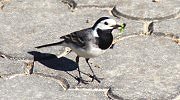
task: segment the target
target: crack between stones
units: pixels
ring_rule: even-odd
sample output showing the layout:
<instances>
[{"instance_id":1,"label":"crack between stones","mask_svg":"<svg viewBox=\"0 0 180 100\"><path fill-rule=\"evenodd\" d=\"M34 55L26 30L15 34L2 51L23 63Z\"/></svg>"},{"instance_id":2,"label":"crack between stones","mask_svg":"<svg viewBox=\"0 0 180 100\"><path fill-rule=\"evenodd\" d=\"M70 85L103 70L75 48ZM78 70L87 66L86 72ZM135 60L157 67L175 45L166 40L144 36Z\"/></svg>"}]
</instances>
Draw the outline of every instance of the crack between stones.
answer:
<instances>
[{"instance_id":1,"label":"crack between stones","mask_svg":"<svg viewBox=\"0 0 180 100\"><path fill-rule=\"evenodd\" d=\"M9 0L0 0L0 11L3 11L3 9L5 6L7 4L11 1Z\"/></svg>"},{"instance_id":2,"label":"crack between stones","mask_svg":"<svg viewBox=\"0 0 180 100\"><path fill-rule=\"evenodd\" d=\"M116 5L96 5L92 4L90 5L86 4L88 5L84 4L78 4L73 0L62 0L63 3L68 5L71 9L80 8L112 8Z\"/></svg>"},{"instance_id":3,"label":"crack between stones","mask_svg":"<svg viewBox=\"0 0 180 100\"><path fill-rule=\"evenodd\" d=\"M79 8L93 8L91 7L100 8L113 8L111 12L115 17L124 17L128 19L137 20L144 20L149 21L156 20L158 21L165 20L173 18L175 18L180 14L180 10L176 13L164 17L152 18L142 18L130 16L122 13L117 10L114 6L115 5L77 5L77 3L72 0L62 0L62 2L67 3L72 9ZM48 75L47 75L40 73L36 73L32 75L42 76L40 77L50 78L57 82L62 86L64 90L78 91L80 90L83 91L99 91L106 92L106 96L111 99L124 100L123 98L113 93L111 88L99 89L93 89L81 88L77 88L73 89L73 88L68 89L69 87L69 85L66 79L62 78L59 79L55 77ZM7 59L14 60L23 60L21 61L28 60L35 60L31 58L30 58L14 57L7 55L1 52L0 51L0 56ZM24 74L12 74L14 75L6 76L0 76L0 78L10 79L14 78L18 76L28 76ZM176 36L171 34L172 35L167 34L169 35L163 35L167 37L167 38L174 39L174 41L180 43L180 41L179 37ZM120 39L121 38L117 38L117 40L114 44L121 40L131 37L130 35L129 37L125 37ZM180 96L180 95L176 97L172 100L179 100ZM67 54L61 54L57 57L61 57ZM4 5L3 5L1 6L0 6L3 11L3 9ZM134 37L134 35L131 36ZM136 36L138 36L137 34Z\"/></svg>"},{"instance_id":4,"label":"crack between stones","mask_svg":"<svg viewBox=\"0 0 180 100\"><path fill-rule=\"evenodd\" d=\"M163 37L171 40L177 44L180 45L180 37L172 33L169 33L157 32L152 33L156 36L163 36Z\"/></svg>"},{"instance_id":5,"label":"crack between stones","mask_svg":"<svg viewBox=\"0 0 180 100\"><path fill-rule=\"evenodd\" d=\"M139 36L139 34L129 34L131 35L122 36L118 36L114 38L112 45L113 45L119 42L120 41L124 40L125 39L131 38Z\"/></svg>"},{"instance_id":6,"label":"crack between stones","mask_svg":"<svg viewBox=\"0 0 180 100\"><path fill-rule=\"evenodd\" d=\"M79 87L72 87L67 90L74 91L87 91L94 92L92 91L104 92L108 90L108 88L101 88L97 89L99 88L93 88L95 89L91 88Z\"/></svg>"},{"instance_id":7,"label":"crack between stones","mask_svg":"<svg viewBox=\"0 0 180 100\"><path fill-rule=\"evenodd\" d=\"M0 57L4 58L5 59L13 60L17 61L21 61L34 60L34 58L24 57L17 57L11 56L0 51Z\"/></svg>"},{"instance_id":8,"label":"crack between stones","mask_svg":"<svg viewBox=\"0 0 180 100\"><path fill-rule=\"evenodd\" d=\"M77 87L73 87L75 88L71 87L70 89L70 86L67 80L61 77L53 76L41 73L36 73L31 75L42 77L49 79L50 79L56 82L60 85L61 85L61 86L64 90L75 91L86 91L93 92L95 91L100 92L104 92L105 96L109 98L109 99L118 100L124 100L123 98L113 93L111 87L103 88L100 89L96 88L92 89L94 88ZM16 77L21 76L27 77L29 75L21 74L9 74L7 75L1 75L0 78L3 79L7 80L12 79Z\"/></svg>"},{"instance_id":9,"label":"crack between stones","mask_svg":"<svg viewBox=\"0 0 180 100\"><path fill-rule=\"evenodd\" d=\"M124 98L117 95L113 93L111 88L109 88L106 93L106 95L109 99L116 100L126 100Z\"/></svg>"},{"instance_id":10,"label":"crack between stones","mask_svg":"<svg viewBox=\"0 0 180 100\"><path fill-rule=\"evenodd\" d=\"M100 92L104 92L104 95L108 98L114 100L126 100L120 96L117 95L112 92L112 88L111 87L99 88L100 89L96 88L92 88L78 87L73 87L75 88L71 88L67 90L74 91L85 91L94 92L95 91Z\"/></svg>"},{"instance_id":11,"label":"crack between stones","mask_svg":"<svg viewBox=\"0 0 180 100\"><path fill-rule=\"evenodd\" d=\"M60 84L63 89L65 90L69 89L70 86L67 80L64 78L57 76L53 76L41 73L35 73L33 74L41 77L49 78L56 82Z\"/></svg>"},{"instance_id":12,"label":"crack between stones","mask_svg":"<svg viewBox=\"0 0 180 100\"><path fill-rule=\"evenodd\" d=\"M136 17L124 14L124 13L119 12L116 8L116 5L111 11L112 15L119 18L123 17L129 19L133 20L137 20L150 21L160 21L174 18L177 18L180 13L180 10L179 10L175 13L164 17L160 17L150 18L144 18Z\"/></svg>"},{"instance_id":13,"label":"crack between stones","mask_svg":"<svg viewBox=\"0 0 180 100\"><path fill-rule=\"evenodd\" d=\"M70 86L67 80L61 77L54 76L48 75L41 73L37 73L33 74L30 75L33 75L46 78L46 79L50 79L56 82L57 83L65 90L69 89ZM25 74L9 74L7 75L1 75L1 77L0 78L3 79L7 80L12 79L19 76L29 76Z\"/></svg>"},{"instance_id":14,"label":"crack between stones","mask_svg":"<svg viewBox=\"0 0 180 100\"><path fill-rule=\"evenodd\" d=\"M77 5L77 3L73 0L62 0L63 3L68 5L70 8L75 9Z\"/></svg>"},{"instance_id":15,"label":"crack between stones","mask_svg":"<svg viewBox=\"0 0 180 100\"><path fill-rule=\"evenodd\" d=\"M24 74L29 75L29 74L33 74L34 65L35 61L45 60L49 60L55 58L60 58L70 53L71 51L71 49L67 47L66 47L64 51L60 54L55 56L46 56L38 58L36 57L32 58L18 57L13 57L8 55L1 52L0 53L0 57L1 57L8 60L22 61L24 64L24 68L23 66L24 72Z\"/></svg>"},{"instance_id":16,"label":"crack between stones","mask_svg":"<svg viewBox=\"0 0 180 100\"><path fill-rule=\"evenodd\" d=\"M77 5L77 8L112 8L116 5L90 5L80 4L82 5Z\"/></svg>"},{"instance_id":17,"label":"crack between stones","mask_svg":"<svg viewBox=\"0 0 180 100\"><path fill-rule=\"evenodd\" d=\"M46 60L49 60L55 58L55 56L50 56L52 55L47 56L49 55L42 57L38 58L34 58L33 56L33 58L27 57L21 57L11 56L0 51L0 57L4 58L5 59L17 61L25 61L23 62L32 61ZM60 54L56 54L56 57L59 58L60 58L70 53L71 51L71 49L67 47L65 47L64 51Z\"/></svg>"}]
</instances>

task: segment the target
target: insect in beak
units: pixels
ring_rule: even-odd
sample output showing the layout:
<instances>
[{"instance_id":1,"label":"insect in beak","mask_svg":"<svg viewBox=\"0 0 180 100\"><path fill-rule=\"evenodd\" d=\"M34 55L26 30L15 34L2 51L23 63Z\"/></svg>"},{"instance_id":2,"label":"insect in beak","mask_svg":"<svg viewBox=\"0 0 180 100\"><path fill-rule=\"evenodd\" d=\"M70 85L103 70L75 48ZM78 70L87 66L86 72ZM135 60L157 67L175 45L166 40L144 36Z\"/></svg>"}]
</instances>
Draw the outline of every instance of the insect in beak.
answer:
<instances>
[{"instance_id":1,"label":"insect in beak","mask_svg":"<svg viewBox=\"0 0 180 100\"><path fill-rule=\"evenodd\" d=\"M117 24L110 27L113 27L113 29L116 29L120 27L123 28L125 28L126 24L124 23L121 25L119 25Z\"/></svg>"}]
</instances>

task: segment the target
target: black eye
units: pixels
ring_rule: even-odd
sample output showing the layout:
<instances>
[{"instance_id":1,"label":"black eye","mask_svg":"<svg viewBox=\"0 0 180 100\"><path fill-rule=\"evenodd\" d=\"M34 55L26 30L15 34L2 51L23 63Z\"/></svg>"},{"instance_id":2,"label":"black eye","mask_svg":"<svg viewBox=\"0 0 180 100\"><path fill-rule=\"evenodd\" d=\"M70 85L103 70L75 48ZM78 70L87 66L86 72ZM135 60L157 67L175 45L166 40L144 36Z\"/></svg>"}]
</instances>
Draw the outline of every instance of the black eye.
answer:
<instances>
[{"instance_id":1,"label":"black eye","mask_svg":"<svg viewBox=\"0 0 180 100\"><path fill-rule=\"evenodd\" d=\"M106 22L103 23L106 25L108 25L108 23Z\"/></svg>"}]
</instances>

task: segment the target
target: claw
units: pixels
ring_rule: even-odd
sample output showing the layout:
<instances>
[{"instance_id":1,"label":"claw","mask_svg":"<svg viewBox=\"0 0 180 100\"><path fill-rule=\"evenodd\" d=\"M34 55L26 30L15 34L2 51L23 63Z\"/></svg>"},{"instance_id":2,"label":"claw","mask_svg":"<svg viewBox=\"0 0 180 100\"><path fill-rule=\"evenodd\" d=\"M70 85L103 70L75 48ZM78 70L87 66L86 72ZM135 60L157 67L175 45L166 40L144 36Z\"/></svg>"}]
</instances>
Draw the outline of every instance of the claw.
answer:
<instances>
[{"instance_id":1,"label":"claw","mask_svg":"<svg viewBox=\"0 0 180 100\"><path fill-rule=\"evenodd\" d=\"M91 76L93 75L90 76L92 79L91 83L92 82L95 80L99 83L101 83L101 80L100 82L99 78L96 77L96 75Z\"/></svg>"},{"instance_id":2,"label":"claw","mask_svg":"<svg viewBox=\"0 0 180 100\"><path fill-rule=\"evenodd\" d=\"M76 77L76 79L78 82L78 84L82 83L85 84L89 84L88 81L82 79L82 77Z\"/></svg>"}]
</instances>

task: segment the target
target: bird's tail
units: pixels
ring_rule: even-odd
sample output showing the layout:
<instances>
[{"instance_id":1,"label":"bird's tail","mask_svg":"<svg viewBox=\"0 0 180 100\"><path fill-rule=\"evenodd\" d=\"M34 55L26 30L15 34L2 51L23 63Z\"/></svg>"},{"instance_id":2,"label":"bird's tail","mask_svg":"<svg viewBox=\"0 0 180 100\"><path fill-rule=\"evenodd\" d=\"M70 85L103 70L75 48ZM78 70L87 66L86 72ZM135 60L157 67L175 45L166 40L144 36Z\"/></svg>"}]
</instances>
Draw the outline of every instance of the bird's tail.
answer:
<instances>
[{"instance_id":1,"label":"bird's tail","mask_svg":"<svg viewBox=\"0 0 180 100\"><path fill-rule=\"evenodd\" d=\"M62 42L59 42L48 44L43 45L35 47L36 48L41 48L46 47L59 45L63 43L65 41L60 41Z\"/></svg>"}]
</instances>

